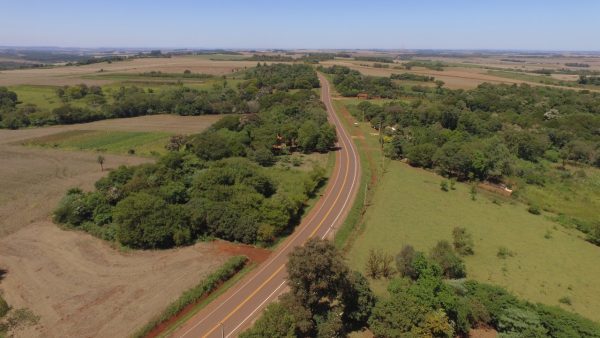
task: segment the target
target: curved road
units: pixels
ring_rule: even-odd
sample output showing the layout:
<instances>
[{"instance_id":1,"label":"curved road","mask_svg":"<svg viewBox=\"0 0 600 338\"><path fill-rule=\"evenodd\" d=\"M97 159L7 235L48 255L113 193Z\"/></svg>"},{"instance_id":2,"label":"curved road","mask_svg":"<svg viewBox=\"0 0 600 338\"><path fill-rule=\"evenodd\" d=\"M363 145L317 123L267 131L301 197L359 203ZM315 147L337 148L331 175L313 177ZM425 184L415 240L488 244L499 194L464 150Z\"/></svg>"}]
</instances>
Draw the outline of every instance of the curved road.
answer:
<instances>
[{"instance_id":1,"label":"curved road","mask_svg":"<svg viewBox=\"0 0 600 338\"><path fill-rule=\"evenodd\" d=\"M360 164L358 154L350 136L335 113L331 101L328 81L319 73L322 90L321 97L326 107L330 121L336 126L340 150L336 154L336 163L333 174L329 181L325 192L316 205L297 228L278 248L271 256L249 275L215 300L185 323L173 336L178 337L235 337L251 325L267 304L276 299L286 288L286 271L285 266L288 254L297 246L301 246L310 238L314 236L325 238L332 235L345 218L353 202L360 183Z\"/></svg>"}]
</instances>

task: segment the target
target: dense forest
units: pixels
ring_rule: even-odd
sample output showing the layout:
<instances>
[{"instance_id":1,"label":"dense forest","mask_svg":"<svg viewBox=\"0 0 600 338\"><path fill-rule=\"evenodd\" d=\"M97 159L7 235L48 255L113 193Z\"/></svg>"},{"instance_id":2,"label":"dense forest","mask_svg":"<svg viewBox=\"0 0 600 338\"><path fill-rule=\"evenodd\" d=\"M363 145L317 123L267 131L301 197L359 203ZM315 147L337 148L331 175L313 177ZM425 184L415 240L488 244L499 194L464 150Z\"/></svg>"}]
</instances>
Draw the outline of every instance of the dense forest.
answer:
<instances>
[{"instance_id":1,"label":"dense forest","mask_svg":"<svg viewBox=\"0 0 600 338\"><path fill-rule=\"evenodd\" d=\"M600 337L600 327L594 322L556 307L530 303L520 300L502 288L464 279L464 265L458 251L445 241L439 242L428 254L416 251L410 246L404 247L396 257L383 255L383 259L377 261L378 269L385 273L384 278L389 278L388 296L378 299L370 289L368 280L359 273L351 271L345 263L341 254L327 241L312 239L304 247L300 247L291 253L287 266L290 291L282 296L278 302L270 305L252 328L242 334L243 338L276 337L344 337L351 332L368 327L377 338L414 337L446 337L467 336L472 328L494 328L504 337Z\"/></svg>"},{"instance_id":2,"label":"dense forest","mask_svg":"<svg viewBox=\"0 0 600 338\"><path fill-rule=\"evenodd\" d=\"M306 72L295 72L296 66L263 66L241 86L239 91L231 94L241 105L252 105L257 113L226 116L203 133L186 137L174 137L166 147L171 151L156 163L132 167L120 167L98 181L94 192L84 192L78 189L69 190L54 213L55 222L87 231L98 236L132 248L165 248L189 244L206 237L214 237L246 243L270 243L296 223L306 200L315 193L324 180L324 169L315 165L310 171L295 170L291 175L293 182L282 180L276 171L266 169L291 152L327 152L336 142L335 128L327 123L326 112L316 93L311 90L288 91L279 89L281 84L304 83ZM184 107L196 111L193 102L188 105L185 100L177 111L184 112Z\"/></svg>"}]
</instances>

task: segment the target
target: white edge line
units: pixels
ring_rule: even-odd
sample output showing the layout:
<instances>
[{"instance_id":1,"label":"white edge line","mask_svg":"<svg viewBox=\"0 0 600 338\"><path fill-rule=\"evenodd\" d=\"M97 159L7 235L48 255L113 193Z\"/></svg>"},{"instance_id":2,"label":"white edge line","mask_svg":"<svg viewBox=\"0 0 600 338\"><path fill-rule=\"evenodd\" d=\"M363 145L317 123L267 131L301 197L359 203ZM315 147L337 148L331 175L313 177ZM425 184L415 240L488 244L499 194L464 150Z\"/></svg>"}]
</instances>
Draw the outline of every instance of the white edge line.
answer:
<instances>
[{"instance_id":1,"label":"white edge line","mask_svg":"<svg viewBox=\"0 0 600 338\"><path fill-rule=\"evenodd\" d=\"M265 264L259 271L255 273L253 277L247 281L244 285L240 287L231 295L208 314L189 329L178 337L184 337L216 312L232 298L236 295L250 283L254 280L254 277L258 275L264 271L270 264ZM273 261L276 259L289 247L293 240L291 240L270 260ZM315 211L311 218L307 223L308 224L314 221L316 215L324 208L325 202L319 206L318 211ZM333 114L335 121L336 119L342 128L343 128L342 122L341 124L332 105L330 95L327 98L332 109ZM336 182L340 176L339 174L341 170L341 165L337 167ZM355 156L354 149L351 141L349 137L346 138L350 141L351 147ZM304 227L302 231L307 228L308 227ZM299 236L299 232L297 236Z\"/></svg>"},{"instance_id":2,"label":"white edge line","mask_svg":"<svg viewBox=\"0 0 600 338\"><path fill-rule=\"evenodd\" d=\"M251 317L255 314L255 312L259 310L275 293L277 293L280 288L285 284L287 280L284 279L280 285L262 302L243 320L225 337L228 338L234 333Z\"/></svg>"},{"instance_id":3,"label":"white edge line","mask_svg":"<svg viewBox=\"0 0 600 338\"><path fill-rule=\"evenodd\" d=\"M284 278L284 281L243 320L225 337L228 338L234 333L250 318L283 286L286 281ZM352 183L350 189L351 193L354 188L356 180L358 176L358 163L356 154L351 138L346 135L346 137L352 149L352 153L355 160L354 164L355 172ZM345 207L349 201L351 194L348 194L345 201L337 215L332 224L334 224L344 212ZM325 239L332 228L331 224L330 226L321 239ZM342 127L343 128L342 122L338 119L336 114L335 117ZM335 111L332 106L332 109L335 115Z\"/></svg>"}]
</instances>

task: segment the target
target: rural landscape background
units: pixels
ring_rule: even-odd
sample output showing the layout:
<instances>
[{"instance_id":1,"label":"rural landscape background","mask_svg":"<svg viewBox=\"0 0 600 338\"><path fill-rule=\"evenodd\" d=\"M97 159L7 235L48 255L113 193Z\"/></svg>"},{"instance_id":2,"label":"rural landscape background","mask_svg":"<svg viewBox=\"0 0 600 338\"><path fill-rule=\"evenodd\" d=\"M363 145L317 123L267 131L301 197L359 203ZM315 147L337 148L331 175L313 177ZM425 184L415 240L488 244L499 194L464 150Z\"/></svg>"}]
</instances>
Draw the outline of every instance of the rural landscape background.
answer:
<instances>
[{"instance_id":1,"label":"rural landscape background","mask_svg":"<svg viewBox=\"0 0 600 338\"><path fill-rule=\"evenodd\" d=\"M0 337L462 337L600 337L600 44L589 35L600 28L589 16L600 9L595 3L534 2L520 6L519 2L407 4L379 2L362 10L360 3L287 5L269 2L213 4L149 4L141 9L115 3L98 10L107 21L126 27L124 14L140 13L129 20L148 31L104 29L88 12L91 5L62 1L39 5L26 29L19 19L26 3L9 5L0 26ZM178 14L181 22L170 18L160 31L145 20ZM499 15L513 15L513 25L499 27ZM67 24L59 24L70 5L76 14ZM560 13L570 25L560 30L553 23ZM330 30L326 37L314 28L317 23ZM192 19L191 14L206 13L203 23ZM427 17L432 27L416 26Z\"/></svg>"}]
</instances>

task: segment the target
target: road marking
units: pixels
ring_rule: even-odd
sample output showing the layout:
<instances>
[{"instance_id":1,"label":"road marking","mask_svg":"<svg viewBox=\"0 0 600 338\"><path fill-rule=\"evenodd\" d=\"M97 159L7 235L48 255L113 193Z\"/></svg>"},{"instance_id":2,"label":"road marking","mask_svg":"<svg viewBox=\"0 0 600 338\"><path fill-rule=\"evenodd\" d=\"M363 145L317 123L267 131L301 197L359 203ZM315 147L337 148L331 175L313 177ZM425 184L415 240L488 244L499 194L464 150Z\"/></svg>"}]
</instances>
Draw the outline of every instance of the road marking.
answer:
<instances>
[{"instance_id":1,"label":"road marking","mask_svg":"<svg viewBox=\"0 0 600 338\"><path fill-rule=\"evenodd\" d=\"M236 312L257 293L269 282L283 269L284 265L281 265L275 272L256 289L246 298L239 304L226 316L220 321L222 322L218 324L214 327L207 333L202 337L206 337L209 335L215 330L224 322L228 319Z\"/></svg>"},{"instance_id":2,"label":"road marking","mask_svg":"<svg viewBox=\"0 0 600 338\"><path fill-rule=\"evenodd\" d=\"M228 334L225 338L229 338L232 335L249 319L276 293L278 292L281 287L285 284L287 280L285 278L280 285L262 302ZM356 154L353 147L353 153L355 160L354 165L355 173L350 189L351 192L355 185L356 179L360 175L356 174L358 171L358 164ZM343 213L343 211L350 199L350 194L347 196L342 208L332 223L335 224L339 218ZM321 238L321 239L325 239L332 228L331 225ZM339 120L337 121L341 124Z\"/></svg>"},{"instance_id":3,"label":"road marking","mask_svg":"<svg viewBox=\"0 0 600 338\"><path fill-rule=\"evenodd\" d=\"M268 268L270 263L265 262L261 269L252 276L244 285L240 287L231 295L208 314L180 336L180 337L184 337L211 316L224 305L232 298L236 295L255 279L258 275ZM288 240L284 247L276 253L276 255L270 258L270 262L274 261L285 252L290 245L306 230L316 217L321 211L326 204L324 200L317 210L315 210L310 219L306 221L306 225L295 234L292 238ZM338 165L335 183L339 180L340 175L341 167L342 166ZM333 183L332 186L336 186Z\"/></svg>"},{"instance_id":4,"label":"road marking","mask_svg":"<svg viewBox=\"0 0 600 338\"><path fill-rule=\"evenodd\" d=\"M351 151L349 152L354 160L354 173L349 192L353 191L358 174L358 163L355 149L351 140L348 136L331 103L331 99L329 95L329 83L327 83L327 100L326 105L331 111L335 121L339 126ZM312 238L321 227L336 206L337 202L341 195L348 180L350 160L350 155L346 160L346 170L341 187L332 205L316 227L311 233L308 238ZM255 290L221 320L221 322L225 322L272 280L286 265L282 263L272 275ZM283 249L278 252L271 261L273 261L281 255L308 227L325 204L324 202L313 215L311 220L307 222L307 226L289 241ZM285 278L284 281L257 307L253 310L251 314L244 319L227 337L231 336L234 332L268 301L286 282ZM346 206L352 194L348 194L338 214L335 218L332 224L336 222L343 213ZM221 307L221 306L245 287L241 287L224 302L210 313L207 317L211 315ZM185 336L199 325L204 319L197 323L182 335ZM221 324L219 323L202 337L206 337L216 330ZM268 267L267 263L255 276L264 271ZM332 227L331 225L322 237L326 237ZM341 169L339 165L336 180L337 183ZM244 286L248 285L253 280L249 280Z\"/></svg>"},{"instance_id":5,"label":"road marking","mask_svg":"<svg viewBox=\"0 0 600 338\"><path fill-rule=\"evenodd\" d=\"M278 291L286 282L286 280L285 280L260 304L242 321L225 337L228 338L240 328L249 318L253 316L255 312L259 310L273 295L278 292Z\"/></svg>"},{"instance_id":6,"label":"road marking","mask_svg":"<svg viewBox=\"0 0 600 338\"><path fill-rule=\"evenodd\" d=\"M272 279L286 266L283 264L271 275L270 275L268 279L255 290L239 304L229 313L225 317L222 321L223 323L229 318L236 312L246 303ZM342 186L339 191L331 206L325 215L317 225L311 233L308 238L312 238L322 225L336 206L336 204L344 189L343 188L346 184L347 179L349 171L350 170L346 170ZM202 337L205 338L217 329L221 324L217 324ZM350 160L348 156L345 167L348 168Z\"/></svg>"},{"instance_id":7,"label":"road marking","mask_svg":"<svg viewBox=\"0 0 600 338\"><path fill-rule=\"evenodd\" d=\"M280 285L264 300L225 337L227 338L233 334L249 319L284 285L287 280L285 278ZM350 193L354 189L355 183L358 176L358 163L356 153L352 143L347 135L344 134L351 148L353 157L355 159L354 164L354 174L352 182L350 186ZM339 212L333 221L332 224L336 222L342 214L349 200L351 195L348 194ZM309 239L313 237L315 233L319 230L321 226L333 208L333 206L323 218L321 222L311 234ZM332 106L331 109L334 115L334 119L339 123L343 133L346 133L341 122L337 116ZM333 227L331 225L320 239L324 239ZM334 205L341 194L343 186L334 203ZM329 105L331 105L330 98L331 97L327 96ZM348 172L347 170L344 182L345 183ZM349 159L348 157L347 163L349 163ZM211 333L210 331L207 335Z\"/></svg>"}]
</instances>

